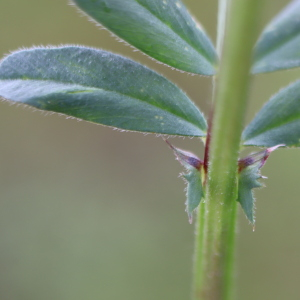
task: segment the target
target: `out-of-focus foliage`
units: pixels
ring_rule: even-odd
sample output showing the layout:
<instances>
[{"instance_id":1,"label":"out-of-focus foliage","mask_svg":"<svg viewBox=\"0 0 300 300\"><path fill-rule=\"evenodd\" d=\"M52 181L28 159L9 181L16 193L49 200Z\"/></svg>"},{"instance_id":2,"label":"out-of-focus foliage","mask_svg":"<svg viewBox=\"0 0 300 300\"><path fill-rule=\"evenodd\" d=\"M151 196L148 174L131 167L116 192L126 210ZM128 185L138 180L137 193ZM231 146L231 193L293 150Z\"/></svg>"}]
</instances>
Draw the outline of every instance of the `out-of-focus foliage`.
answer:
<instances>
[{"instance_id":1,"label":"out-of-focus foliage","mask_svg":"<svg viewBox=\"0 0 300 300\"><path fill-rule=\"evenodd\" d=\"M258 73L269 72L298 67L300 66L300 17L299 19L300 11L300 0L294 0L289 3L288 6L277 15L264 30L255 48L254 59L253 73Z\"/></svg>"}]
</instances>

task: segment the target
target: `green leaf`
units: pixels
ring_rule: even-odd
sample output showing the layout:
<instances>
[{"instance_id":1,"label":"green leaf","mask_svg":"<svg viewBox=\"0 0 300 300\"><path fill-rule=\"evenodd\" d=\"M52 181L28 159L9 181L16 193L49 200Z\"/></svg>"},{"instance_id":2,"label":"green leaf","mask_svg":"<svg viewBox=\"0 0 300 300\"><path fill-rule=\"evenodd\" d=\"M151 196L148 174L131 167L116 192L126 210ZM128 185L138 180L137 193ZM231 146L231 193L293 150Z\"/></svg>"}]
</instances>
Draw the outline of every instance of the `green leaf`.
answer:
<instances>
[{"instance_id":1,"label":"green leaf","mask_svg":"<svg viewBox=\"0 0 300 300\"><path fill-rule=\"evenodd\" d=\"M282 12L273 19L263 32L256 46L254 56L254 65L252 71L254 73L259 73L277 71L277 70L293 68L300 66L300 1L296 0L291 2Z\"/></svg>"},{"instance_id":2,"label":"green leaf","mask_svg":"<svg viewBox=\"0 0 300 300\"><path fill-rule=\"evenodd\" d=\"M255 201L252 189L262 187L264 186L257 179L266 178L260 175L260 170L264 165L270 154L279 147L285 146L283 145L277 145L275 146L256 153L249 155L249 156L239 160L238 191L238 196L237 200L241 205L244 212L248 220L254 225L255 221L254 215L255 207Z\"/></svg>"},{"instance_id":3,"label":"green leaf","mask_svg":"<svg viewBox=\"0 0 300 300\"><path fill-rule=\"evenodd\" d=\"M284 144L287 146L300 146L300 80L285 88L271 98L258 113L244 131L242 137L245 146L259 146L270 147L279 144Z\"/></svg>"},{"instance_id":4,"label":"green leaf","mask_svg":"<svg viewBox=\"0 0 300 300\"><path fill-rule=\"evenodd\" d=\"M238 182L238 197L237 201L241 204L243 210L248 220L253 224L255 223L254 212L255 207L254 204L255 200L254 198L252 189L264 186L257 180L263 177L259 173L260 167L260 162L254 164L249 166L241 171L239 175Z\"/></svg>"},{"instance_id":5,"label":"green leaf","mask_svg":"<svg viewBox=\"0 0 300 300\"><path fill-rule=\"evenodd\" d=\"M183 4L180 0L76 0L72 1L87 14L119 37L143 52L157 60L178 69L188 72L206 75L213 75L215 72L214 66L217 60L217 56L214 48L211 42L200 25L195 22Z\"/></svg>"},{"instance_id":6,"label":"green leaf","mask_svg":"<svg viewBox=\"0 0 300 300\"><path fill-rule=\"evenodd\" d=\"M206 121L197 108L179 88L165 78L151 70L137 63L123 57L103 51L81 47L64 47L48 49L34 49L17 52L9 56L0 63L0 96L9 100L30 105L42 110L57 112L89 121L128 130L174 135L193 136L205 136Z\"/></svg>"},{"instance_id":7,"label":"green leaf","mask_svg":"<svg viewBox=\"0 0 300 300\"><path fill-rule=\"evenodd\" d=\"M178 160L185 168L189 173L185 174L181 174L187 185L186 192L188 193L186 194L187 198L185 203L186 205L186 211L188 215L189 221L192 224L192 215L193 211L197 208L200 202L204 195L202 184L202 180L201 173L203 165L203 161L198 158L197 156L192 153L179 149L175 147L167 141L166 141L170 147L173 151Z\"/></svg>"},{"instance_id":8,"label":"green leaf","mask_svg":"<svg viewBox=\"0 0 300 300\"><path fill-rule=\"evenodd\" d=\"M189 173L185 174L182 175L184 179L185 179L187 184L186 191L186 196L187 198L185 203L186 205L186 211L188 215L190 225L192 222L192 214L195 209L199 206L200 202L204 195L203 190L202 184L201 171L200 171L196 169L192 169Z\"/></svg>"}]
</instances>

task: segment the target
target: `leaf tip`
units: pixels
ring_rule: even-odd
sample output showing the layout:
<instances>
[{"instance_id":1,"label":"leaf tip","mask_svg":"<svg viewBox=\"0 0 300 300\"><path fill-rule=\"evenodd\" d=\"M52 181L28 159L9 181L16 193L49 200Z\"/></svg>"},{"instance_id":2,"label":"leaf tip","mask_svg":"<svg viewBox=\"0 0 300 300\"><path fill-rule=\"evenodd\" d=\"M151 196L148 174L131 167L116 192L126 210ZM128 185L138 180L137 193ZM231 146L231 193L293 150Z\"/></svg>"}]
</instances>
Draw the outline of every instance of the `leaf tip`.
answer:
<instances>
[{"instance_id":1,"label":"leaf tip","mask_svg":"<svg viewBox=\"0 0 300 300\"><path fill-rule=\"evenodd\" d=\"M178 161L187 169L195 168L196 169L199 171L203 165L203 161L194 154L190 152L174 147L166 138L165 140L166 142L173 151Z\"/></svg>"}]
</instances>

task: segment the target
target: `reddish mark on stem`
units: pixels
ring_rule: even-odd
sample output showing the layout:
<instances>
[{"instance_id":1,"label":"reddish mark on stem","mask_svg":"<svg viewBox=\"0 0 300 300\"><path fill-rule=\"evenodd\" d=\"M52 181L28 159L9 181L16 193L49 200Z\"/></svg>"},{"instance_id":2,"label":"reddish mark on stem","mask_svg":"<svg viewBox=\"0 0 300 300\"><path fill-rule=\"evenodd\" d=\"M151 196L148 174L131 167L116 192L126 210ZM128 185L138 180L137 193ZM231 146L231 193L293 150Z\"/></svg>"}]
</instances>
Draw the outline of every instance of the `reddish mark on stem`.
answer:
<instances>
[{"instance_id":1,"label":"reddish mark on stem","mask_svg":"<svg viewBox=\"0 0 300 300\"><path fill-rule=\"evenodd\" d=\"M206 175L208 171L209 159L209 154L210 148L211 136L212 124L214 112L214 108L212 108L209 115L208 122L208 128L207 133L205 146L204 161L204 171ZM205 181L206 183L206 178Z\"/></svg>"}]
</instances>

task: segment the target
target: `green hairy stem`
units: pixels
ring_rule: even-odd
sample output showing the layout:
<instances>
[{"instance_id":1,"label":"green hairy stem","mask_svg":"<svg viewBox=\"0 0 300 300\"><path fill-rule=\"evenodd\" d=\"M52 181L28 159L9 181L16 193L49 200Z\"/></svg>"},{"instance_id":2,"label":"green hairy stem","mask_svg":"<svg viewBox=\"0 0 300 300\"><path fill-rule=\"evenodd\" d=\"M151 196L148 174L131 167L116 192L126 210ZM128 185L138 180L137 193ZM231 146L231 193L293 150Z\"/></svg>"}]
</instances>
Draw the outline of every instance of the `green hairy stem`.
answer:
<instances>
[{"instance_id":1,"label":"green hairy stem","mask_svg":"<svg viewBox=\"0 0 300 300\"><path fill-rule=\"evenodd\" d=\"M252 51L256 37L258 16L262 5L262 0L234 0L228 1L220 0L219 25L218 31L223 30L222 24L225 24L224 34L218 33L218 43L221 60L220 67L215 77L214 92L214 111L212 122L211 141L209 153L209 164L206 182L206 196L199 208L196 230L196 241L193 300L232 300L234 296L234 259L237 200L237 163L246 105L250 81L250 71L252 56Z\"/></svg>"}]
</instances>

